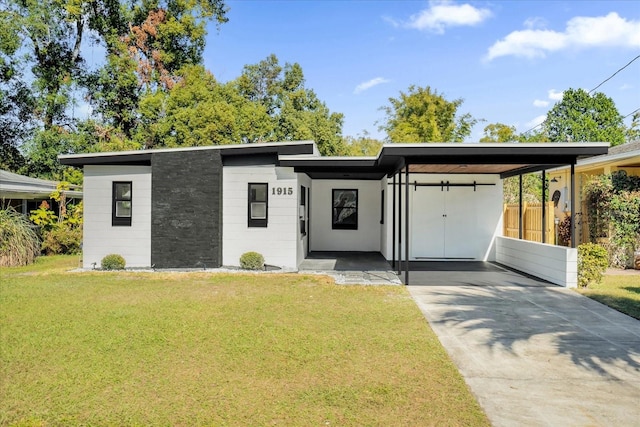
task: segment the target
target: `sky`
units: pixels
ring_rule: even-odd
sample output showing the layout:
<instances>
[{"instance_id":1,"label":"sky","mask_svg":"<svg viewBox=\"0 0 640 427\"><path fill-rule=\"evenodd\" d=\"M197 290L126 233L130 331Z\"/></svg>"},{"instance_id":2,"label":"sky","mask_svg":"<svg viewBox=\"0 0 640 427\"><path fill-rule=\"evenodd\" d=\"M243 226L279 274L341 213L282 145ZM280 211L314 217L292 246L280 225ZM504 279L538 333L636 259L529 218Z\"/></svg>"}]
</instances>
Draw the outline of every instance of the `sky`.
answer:
<instances>
[{"instance_id":1,"label":"sky","mask_svg":"<svg viewBox=\"0 0 640 427\"><path fill-rule=\"evenodd\" d=\"M307 88L312 89L331 111L344 114L343 135L358 137L366 133L381 140L386 135L377 129L384 115L380 109L411 86L431 87L448 100L464 99L458 111L486 121L477 124L468 140L478 141L488 123L505 123L523 132L540 123L567 88L593 89L640 54L640 1L436 1L292 0L284 1L252 0L227 0L229 23L209 26L204 55L204 64L221 83L237 78L245 65L257 63L274 53L281 63L299 63L303 69ZM633 111L640 108L640 57L597 89L612 98L628 126Z\"/></svg>"}]
</instances>

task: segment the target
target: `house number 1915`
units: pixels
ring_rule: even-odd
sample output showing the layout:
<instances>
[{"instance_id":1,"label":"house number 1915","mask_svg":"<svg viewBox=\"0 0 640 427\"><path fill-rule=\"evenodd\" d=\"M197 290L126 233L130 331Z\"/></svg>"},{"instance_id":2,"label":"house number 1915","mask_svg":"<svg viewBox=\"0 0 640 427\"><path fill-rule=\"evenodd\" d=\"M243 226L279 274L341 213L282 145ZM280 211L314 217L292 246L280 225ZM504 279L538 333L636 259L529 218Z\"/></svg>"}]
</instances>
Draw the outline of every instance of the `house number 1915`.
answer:
<instances>
[{"instance_id":1,"label":"house number 1915","mask_svg":"<svg viewBox=\"0 0 640 427\"><path fill-rule=\"evenodd\" d=\"M292 195L293 191L292 187L276 187L272 188L272 195Z\"/></svg>"}]
</instances>

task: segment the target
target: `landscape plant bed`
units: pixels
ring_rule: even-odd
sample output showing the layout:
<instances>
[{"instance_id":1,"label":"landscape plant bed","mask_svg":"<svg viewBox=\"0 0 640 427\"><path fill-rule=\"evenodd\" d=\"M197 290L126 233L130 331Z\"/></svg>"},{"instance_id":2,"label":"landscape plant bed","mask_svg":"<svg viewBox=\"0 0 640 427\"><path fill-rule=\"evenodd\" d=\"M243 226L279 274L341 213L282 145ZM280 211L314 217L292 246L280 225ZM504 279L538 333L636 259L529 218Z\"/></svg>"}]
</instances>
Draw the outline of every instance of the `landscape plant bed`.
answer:
<instances>
[{"instance_id":1,"label":"landscape plant bed","mask_svg":"<svg viewBox=\"0 0 640 427\"><path fill-rule=\"evenodd\" d=\"M325 277L288 274L251 275L196 273L67 273L78 264L78 256L42 258L33 266L3 269L0 290L0 425L417 425L488 425L487 419L417 307L403 286L338 286Z\"/></svg>"},{"instance_id":2,"label":"landscape plant bed","mask_svg":"<svg viewBox=\"0 0 640 427\"><path fill-rule=\"evenodd\" d=\"M628 274L607 274L604 276L601 284L591 285L587 288L578 290L580 293L630 316L640 320L640 274L633 274L636 272L625 272Z\"/></svg>"}]
</instances>

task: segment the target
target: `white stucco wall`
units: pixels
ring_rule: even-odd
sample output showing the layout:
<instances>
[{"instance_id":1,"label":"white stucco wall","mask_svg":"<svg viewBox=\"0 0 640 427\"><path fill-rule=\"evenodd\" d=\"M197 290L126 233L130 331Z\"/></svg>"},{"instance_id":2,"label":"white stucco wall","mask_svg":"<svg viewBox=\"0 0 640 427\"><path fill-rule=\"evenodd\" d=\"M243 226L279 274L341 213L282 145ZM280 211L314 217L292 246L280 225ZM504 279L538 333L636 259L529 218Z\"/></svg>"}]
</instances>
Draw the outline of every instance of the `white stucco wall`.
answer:
<instances>
[{"instance_id":1,"label":"white stucco wall","mask_svg":"<svg viewBox=\"0 0 640 427\"><path fill-rule=\"evenodd\" d=\"M380 251L380 181L376 180L367 181L355 180L314 180L311 201L311 251ZM358 230L332 230L332 189L358 189Z\"/></svg>"},{"instance_id":2,"label":"white stucco wall","mask_svg":"<svg viewBox=\"0 0 640 427\"><path fill-rule=\"evenodd\" d=\"M223 246L223 266L238 266L240 256L247 251L256 251L263 255L267 264L290 269L297 269L297 255L299 238L298 223L298 200L299 186L296 173L290 168L283 168L272 165L259 166L223 166ZM248 183L268 183L268 227L248 227ZM273 195L273 188L290 189L292 194Z\"/></svg>"},{"instance_id":3,"label":"white stucco wall","mask_svg":"<svg viewBox=\"0 0 640 427\"><path fill-rule=\"evenodd\" d=\"M543 279L555 284L566 287L573 288L577 286L577 249L504 237L497 237L496 242L496 261L507 266Z\"/></svg>"},{"instance_id":4,"label":"white stucco wall","mask_svg":"<svg viewBox=\"0 0 640 427\"><path fill-rule=\"evenodd\" d=\"M127 267L150 267L151 263L151 167L145 166L97 166L89 165L84 167L84 186L83 263L83 268L92 268L92 262L99 268L103 256L110 254L119 254L125 258ZM131 226L112 226L112 185L113 181L132 181L132 221Z\"/></svg>"},{"instance_id":5,"label":"white stucco wall","mask_svg":"<svg viewBox=\"0 0 640 427\"><path fill-rule=\"evenodd\" d=\"M487 261L495 261L495 238L502 234L502 203L503 195L502 182L498 175L426 174L410 174L409 183L436 183L448 181L452 184L470 184L474 182L494 185L477 186L475 191L470 187L453 187L445 194L437 187L420 187L416 190L412 184L409 189L410 209L410 259L422 259L426 257L436 259L459 258ZM404 260L405 240L405 179L404 174L402 188L396 187L396 230L395 243L392 238L393 192L392 179L388 180L387 191L387 206L384 232L386 236L382 253L389 261L392 257L392 244L396 244L396 259L400 250L397 245L398 235L397 223L401 212L397 208L398 193L402 191L402 252Z\"/></svg>"}]
</instances>

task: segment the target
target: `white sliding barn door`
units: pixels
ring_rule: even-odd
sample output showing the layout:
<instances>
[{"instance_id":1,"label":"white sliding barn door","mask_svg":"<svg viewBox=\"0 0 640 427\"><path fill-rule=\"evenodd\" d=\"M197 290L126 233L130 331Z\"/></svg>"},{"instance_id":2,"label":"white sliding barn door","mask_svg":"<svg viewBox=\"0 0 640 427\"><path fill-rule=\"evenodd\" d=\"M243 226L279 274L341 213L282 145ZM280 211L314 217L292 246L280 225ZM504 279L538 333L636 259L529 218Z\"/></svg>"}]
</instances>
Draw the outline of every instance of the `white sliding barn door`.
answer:
<instances>
[{"instance_id":1,"label":"white sliding barn door","mask_svg":"<svg viewBox=\"0 0 640 427\"><path fill-rule=\"evenodd\" d=\"M411 243L411 259L474 259L477 253L476 224L477 213L476 209L477 197L473 187L449 187L448 191L440 186L433 187L420 186L411 192L411 221L410 225Z\"/></svg>"}]
</instances>

